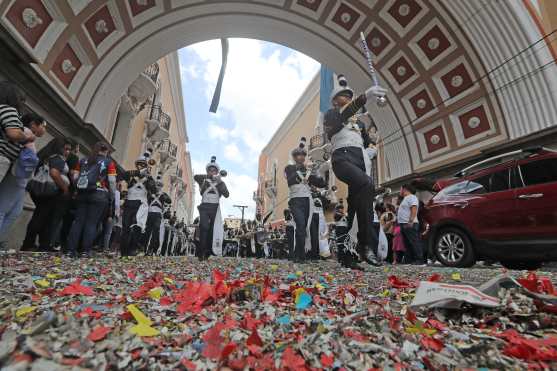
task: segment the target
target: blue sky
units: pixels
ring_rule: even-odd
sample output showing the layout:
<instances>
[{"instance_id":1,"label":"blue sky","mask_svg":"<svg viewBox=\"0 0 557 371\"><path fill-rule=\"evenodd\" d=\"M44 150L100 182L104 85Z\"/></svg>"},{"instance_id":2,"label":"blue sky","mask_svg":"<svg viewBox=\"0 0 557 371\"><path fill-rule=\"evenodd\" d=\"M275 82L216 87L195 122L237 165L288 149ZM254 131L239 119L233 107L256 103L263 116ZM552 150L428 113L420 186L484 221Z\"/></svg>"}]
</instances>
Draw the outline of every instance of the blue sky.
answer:
<instances>
[{"instance_id":1,"label":"blue sky","mask_svg":"<svg viewBox=\"0 0 557 371\"><path fill-rule=\"evenodd\" d=\"M253 218L255 206L251 197L257 186L257 169L259 154L318 70L320 65L312 59L298 52L276 44L248 39L230 39L230 46L227 69L217 115L210 113L209 108L221 63L221 49L219 40L208 41L190 46L179 50L180 65L190 151L194 173L204 172L205 165L213 154L217 157L217 162L230 173L225 180L231 193L231 197L221 203L224 217L231 215L240 216L240 211L231 205L238 204L250 205L246 217Z\"/></svg>"}]
</instances>

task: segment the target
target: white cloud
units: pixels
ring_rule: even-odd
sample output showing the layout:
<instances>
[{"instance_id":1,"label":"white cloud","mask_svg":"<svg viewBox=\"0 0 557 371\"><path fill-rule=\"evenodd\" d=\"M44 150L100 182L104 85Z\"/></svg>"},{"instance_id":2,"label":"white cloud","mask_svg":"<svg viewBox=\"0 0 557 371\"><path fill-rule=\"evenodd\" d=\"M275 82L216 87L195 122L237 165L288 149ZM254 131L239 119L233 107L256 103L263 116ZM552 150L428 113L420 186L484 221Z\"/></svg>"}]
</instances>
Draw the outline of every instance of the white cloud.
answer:
<instances>
[{"instance_id":1,"label":"white cloud","mask_svg":"<svg viewBox=\"0 0 557 371\"><path fill-rule=\"evenodd\" d=\"M198 69L196 65L192 64L186 65L182 65L181 63L180 68L180 73L183 80L187 76L191 77L189 78L195 79L199 78L200 72Z\"/></svg>"},{"instance_id":2,"label":"white cloud","mask_svg":"<svg viewBox=\"0 0 557 371\"><path fill-rule=\"evenodd\" d=\"M279 126L318 70L319 64L307 56L294 51L284 59L278 50L268 56L263 55L264 43L258 40L244 39L231 39L227 70L222 90L219 111L224 110L230 113L234 121L234 126L229 135L239 140L250 149L252 155L257 156ZM200 70L207 87L205 93L210 101L218 78L221 61L220 41L214 40L197 44L189 47L204 62L195 67ZM189 64L187 60L181 63Z\"/></svg>"},{"instance_id":3,"label":"white cloud","mask_svg":"<svg viewBox=\"0 0 557 371\"><path fill-rule=\"evenodd\" d=\"M253 193L257 188L257 183L256 179L247 175L235 174L233 176L224 178L224 180L230 193L230 198L226 199L222 197L221 202L222 209L221 213L224 218L229 216L227 215L233 215L237 217L241 217L241 213L239 209L234 207L233 205L245 205L249 207L245 211L245 219L253 219L255 212L255 204L253 200Z\"/></svg>"},{"instance_id":4,"label":"white cloud","mask_svg":"<svg viewBox=\"0 0 557 371\"><path fill-rule=\"evenodd\" d=\"M221 141L225 141L228 139L229 135L229 130L218 125L213 123L210 123L207 128L208 132L209 138L213 139L217 139Z\"/></svg>"},{"instance_id":5,"label":"white cloud","mask_svg":"<svg viewBox=\"0 0 557 371\"><path fill-rule=\"evenodd\" d=\"M244 157L235 143L228 143L224 148L224 154L226 159L237 163L243 163L244 161Z\"/></svg>"}]
</instances>

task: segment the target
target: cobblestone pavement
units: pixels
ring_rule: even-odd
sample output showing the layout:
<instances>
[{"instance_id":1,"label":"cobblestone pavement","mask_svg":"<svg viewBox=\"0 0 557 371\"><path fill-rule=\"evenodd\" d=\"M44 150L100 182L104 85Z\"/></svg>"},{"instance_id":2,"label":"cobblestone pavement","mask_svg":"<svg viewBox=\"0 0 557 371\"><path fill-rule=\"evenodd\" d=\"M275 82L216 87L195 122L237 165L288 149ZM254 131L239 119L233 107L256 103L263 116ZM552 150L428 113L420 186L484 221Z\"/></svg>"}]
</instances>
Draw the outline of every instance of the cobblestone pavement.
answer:
<instances>
[{"instance_id":1,"label":"cobblestone pavement","mask_svg":"<svg viewBox=\"0 0 557 371\"><path fill-rule=\"evenodd\" d=\"M388 266L358 272L342 269L334 260L298 265L285 261L215 258L203 263L188 257L141 257L125 260L104 257L74 260L47 254L11 255L1 256L0 293L0 363L4 370L137 369L237 370L374 369L498 369L557 368L557 312L551 301L537 301L523 288L498 290L500 305L495 308L480 308L468 304L459 309L430 309L410 306L420 281L442 282L477 286L502 273L522 280L523 285L533 291L553 293L554 272L508 272L499 267L490 268L454 269L440 267Z\"/></svg>"}]
</instances>

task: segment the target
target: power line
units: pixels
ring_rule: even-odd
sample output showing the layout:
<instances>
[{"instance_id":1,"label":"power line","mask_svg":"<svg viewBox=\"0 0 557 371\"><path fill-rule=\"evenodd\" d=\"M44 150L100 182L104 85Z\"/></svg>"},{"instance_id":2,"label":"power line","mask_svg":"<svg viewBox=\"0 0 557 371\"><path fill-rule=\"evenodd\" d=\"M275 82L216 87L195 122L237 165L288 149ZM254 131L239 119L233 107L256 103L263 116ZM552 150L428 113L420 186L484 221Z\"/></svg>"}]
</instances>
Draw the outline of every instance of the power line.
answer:
<instances>
[{"instance_id":1,"label":"power line","mask_svg":"<svg viewBox=\"0 0 557 371\"><path fill-rule=\"evenodd\" d=\"M508 88L533 75L542 71L552 65L557 63L556 59L549 62L541 66L534 70L530 71L524 75L521 76L500 87L480 96L482 98L490 96L504 89ZM399 136L385 142L383 138L383 145L385 146L401 139L405 136ZM389 135L384 138L390 138L393 135ZM393 133L401 133L397 129L397 131ZM543 97L547 96L549 94L545 94ZM531 102L535 101L535 99L530 101ZM519 107L525 107L523 105Z\"/></svg>"},{"instance_id":2,"label":"power line","mask_svg":"<svg viewBox=\"0 0 557 371\"><path fill-rule=\"evenodd\" d=\"M482 80L489 76L494 72L498 70L505 65L525 52L531 49L540 42L557 33L557 28L552 31L544 36L543 37L511 57L507 59L502 63L470 83L469 88L470 88ZM419 118L408 121L408 122L382 138L384 140L389 138L401 132L408 127L415 123ZM450 97L433 106L432 110L442 105L454 97ZM515 63L509 67L515 66L520 63ZM395 138L397 140L404 137L403 136ZM543 45L546 47L548 45ZM503 72L499 73L502 74Z\"/></svg>"}]
</instances>

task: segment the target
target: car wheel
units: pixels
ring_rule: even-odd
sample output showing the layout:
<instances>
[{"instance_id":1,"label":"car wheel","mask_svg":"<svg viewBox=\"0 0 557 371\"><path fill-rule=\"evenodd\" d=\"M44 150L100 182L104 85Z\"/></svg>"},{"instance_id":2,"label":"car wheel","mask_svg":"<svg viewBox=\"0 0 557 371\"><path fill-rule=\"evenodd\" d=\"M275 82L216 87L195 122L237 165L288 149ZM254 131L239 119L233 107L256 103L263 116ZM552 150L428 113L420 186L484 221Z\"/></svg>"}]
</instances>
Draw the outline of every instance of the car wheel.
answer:
<instances>
[{"instance_id":1,"label":"car wheel","mask_svg":"<svg viewBox=\"0 0 557 371\"><path fill-rule=\"evenodd\" d=\"M474 265L476 261L475 253L472 246L470 239L462 230L455 228L444 228L437 233L434 246L434 252L438 259L443 265L453 267L470 267Z\"/></svg>"},{"instance_id":2,"label":"car wheel","mask_svg":"<svg viewBox=\"0 0 557 371\"><path fill-rule=\"evenodd\" d=\"M533 261L529 262L517 261L501 261L502 266L508 269L517 270L535 270L539 269L542 265L542 262L537 262Z\"/></svg>"}]
</instances>

